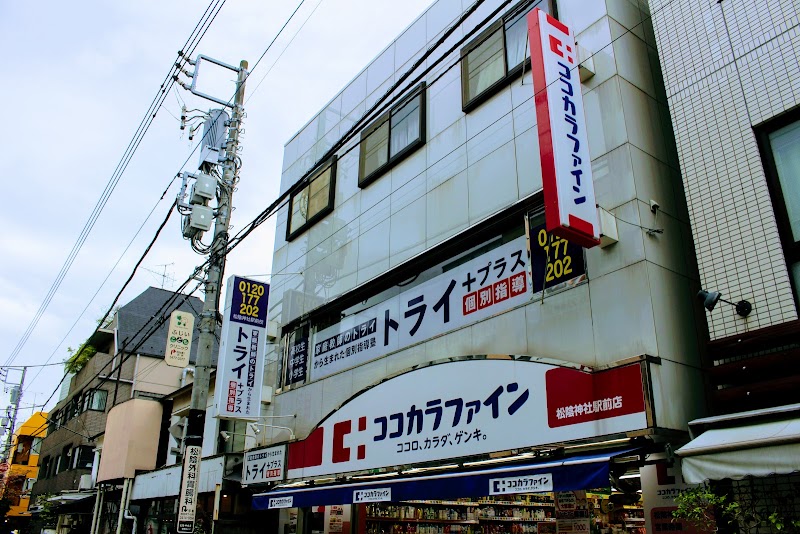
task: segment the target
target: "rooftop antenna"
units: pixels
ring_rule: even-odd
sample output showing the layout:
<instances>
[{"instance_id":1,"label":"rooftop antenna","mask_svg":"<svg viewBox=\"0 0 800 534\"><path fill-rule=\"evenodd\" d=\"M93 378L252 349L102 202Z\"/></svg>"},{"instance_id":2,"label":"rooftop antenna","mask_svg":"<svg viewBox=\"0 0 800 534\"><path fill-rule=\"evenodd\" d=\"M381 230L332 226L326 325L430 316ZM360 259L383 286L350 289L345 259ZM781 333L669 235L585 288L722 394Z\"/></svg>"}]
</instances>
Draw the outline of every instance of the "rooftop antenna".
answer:
<instances>
[{"instance_id":1,"label":"rooftop antenna","mask_svg":"<svg viewBox=\"0 0 800 534\"><path fill-rule=\"evenodd\" d=\"M163 273L158 271L153 270L145 267L141 267L145 270L153 274L161 279L161 283L160 288L164 289L166 281L171 285L175 282L175 277L167 273L167 267L174 265L174 261L173 263L155 265L158 267L163 267Z\"/></svg>"}]
</instances>

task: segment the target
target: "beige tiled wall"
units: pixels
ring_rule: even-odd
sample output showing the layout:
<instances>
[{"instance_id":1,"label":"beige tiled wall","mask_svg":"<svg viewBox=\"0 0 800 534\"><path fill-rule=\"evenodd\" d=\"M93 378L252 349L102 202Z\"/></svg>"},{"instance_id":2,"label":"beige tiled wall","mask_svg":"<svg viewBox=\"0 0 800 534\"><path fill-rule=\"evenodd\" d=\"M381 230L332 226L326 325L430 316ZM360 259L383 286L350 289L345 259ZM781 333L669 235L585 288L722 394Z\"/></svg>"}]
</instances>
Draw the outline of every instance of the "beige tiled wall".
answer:
<instances>
[{"instance_id":1,"label":"beige tiled wall","mask_svg":"<svg viewBox=\"0 0 800 534\"><path fill-rule=\"evenodd\" d=\"M754 311L746 320L738 317L732 307L722 304L709 315L710 338L715 339L795 319L797 314L769 193L753 128L800 104L800 8L796 0L771 0L764 2L693 0L650 0L650 6L687 199L702 283L706 289L720 291L728 300L746 299L753 303Z\"/></svg>"}]
</instances>

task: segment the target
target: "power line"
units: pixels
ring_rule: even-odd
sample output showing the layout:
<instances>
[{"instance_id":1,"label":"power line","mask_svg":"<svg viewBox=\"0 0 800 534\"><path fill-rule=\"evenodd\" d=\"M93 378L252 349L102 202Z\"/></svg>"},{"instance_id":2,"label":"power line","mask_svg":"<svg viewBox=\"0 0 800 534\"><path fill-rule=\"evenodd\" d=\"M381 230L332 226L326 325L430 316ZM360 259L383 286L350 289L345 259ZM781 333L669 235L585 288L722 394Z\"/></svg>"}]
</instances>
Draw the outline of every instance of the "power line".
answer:
<instances>
[{"instance_id":1,"label":"power line","mask_svg":"<svg viewBox=\"0 0 800 534\"><path fill-rule=\"evenodd\" d=\"M179 72L185 64L216 17L224 4L225 0L215 0L209 5L184 46L178 53L178 60L172 65L157 93L107 184L77 239L44 299L19 341L7 359L5 364L11 364L25 345L59 288L62 282L88 237L101 213L145 135L149 129L174 82L172 78L174 72ZM202 33L196 34L197 30L202 28ZM188 46L190 50L184 51Z\"/></svg>"}]
</instances>

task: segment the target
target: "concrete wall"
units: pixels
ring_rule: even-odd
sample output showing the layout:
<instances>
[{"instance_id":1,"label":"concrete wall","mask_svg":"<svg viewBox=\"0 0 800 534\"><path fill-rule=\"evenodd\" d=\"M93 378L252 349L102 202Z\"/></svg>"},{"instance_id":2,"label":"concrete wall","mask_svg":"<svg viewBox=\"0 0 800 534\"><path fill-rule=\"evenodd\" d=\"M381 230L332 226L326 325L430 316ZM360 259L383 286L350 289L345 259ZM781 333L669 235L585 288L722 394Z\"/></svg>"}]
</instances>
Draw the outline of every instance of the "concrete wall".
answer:
<instances>
[{"instance_id":1,"label":"concrete wall","mask_svg":"<svg viewBox=\"0 0 800 534\"><path fill-rule=\"evenodd\" d=\"M702 283L706 289L723 292L723 297L733 301L746 299L754 304L754 311L746 320L738 317L732 307L722 305L709 316L709 332L713 339L797 319L797 311L762 163L753 128L800 104L800 67L796 53L800 45L800 6L791 0L758 3L650 0L650 5L672 122L676 135L680 166L687 195L692 233L696 245Z\"/></svg>"}]
</instances>

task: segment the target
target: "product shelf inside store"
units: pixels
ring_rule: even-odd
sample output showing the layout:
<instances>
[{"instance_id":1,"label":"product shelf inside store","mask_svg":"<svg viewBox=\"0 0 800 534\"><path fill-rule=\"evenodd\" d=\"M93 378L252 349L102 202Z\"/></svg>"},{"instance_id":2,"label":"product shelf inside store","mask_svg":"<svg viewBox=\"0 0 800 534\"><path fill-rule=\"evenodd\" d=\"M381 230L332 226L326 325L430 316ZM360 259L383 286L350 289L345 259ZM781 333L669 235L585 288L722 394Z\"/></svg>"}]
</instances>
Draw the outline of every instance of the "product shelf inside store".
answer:
<instances>
[{"instance_id":1,"label":"product shelf inside store","mask_svg":"<svg viewBox=\"0 0 800 534\"><path fill-rule=\"evenodd\" d=\"M435 523L458 524L478 524L478 520L461 520L439 519L424 519L408 518L386 517L372 517L368 516L366 520L381 522L392 522L415 523Z\"/></svg>"}]
</instances>

